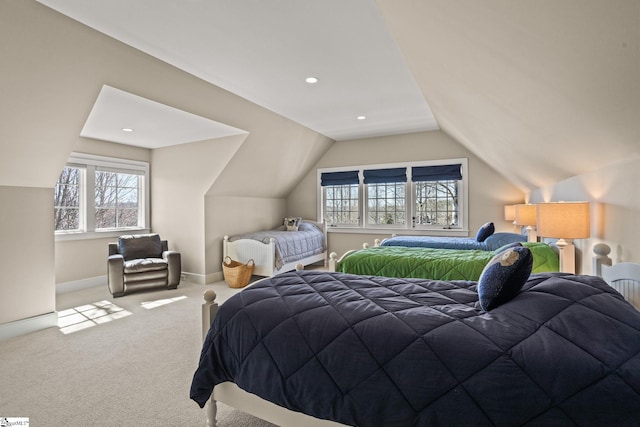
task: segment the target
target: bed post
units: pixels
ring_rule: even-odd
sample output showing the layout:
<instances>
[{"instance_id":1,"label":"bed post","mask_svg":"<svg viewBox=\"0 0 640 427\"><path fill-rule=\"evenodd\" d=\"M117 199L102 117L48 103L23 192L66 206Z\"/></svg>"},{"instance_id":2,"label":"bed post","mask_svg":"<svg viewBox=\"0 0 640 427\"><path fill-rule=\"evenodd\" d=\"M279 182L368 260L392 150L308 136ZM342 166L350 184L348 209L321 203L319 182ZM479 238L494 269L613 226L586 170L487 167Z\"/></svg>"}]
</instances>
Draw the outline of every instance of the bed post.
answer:
<instances>
[{"instance_id":1,"label":"bed post","mask_svg":"<svg viewBox=\"0 0 640 427\"><path fill-rule=\"evenodd\" d=\"M337 262L338 256L336 252L331 252L329 255L328 270L331 272L336 272L337 270Z\"/></svg>"},{"instance_id":2,"label":"bed post","mask_svg":"<svg viewBox=\"0 0 640 427\"><path fill-rule=\"evenodd\" d=\"M229 236L227 235L226 234L223 238L223 260L227 255L228 257L228 250Z\"/></svg>"},{"instance_id":3,"label":"bed post","mask_svg":"<svg viewBox=\"0 0 640 427\"><path fill-rule=\"evenodd\" d=\"M204 340L217 313L219 305L215 302L216 294L212 289L207 289L204 294L204 299L205 301L202 305L202 336ZM216 427L216 422L217 406L212 394L211 399L206 403L205 410L207 419L206 423L207 427Z\"/></svg>"}]
</instances>

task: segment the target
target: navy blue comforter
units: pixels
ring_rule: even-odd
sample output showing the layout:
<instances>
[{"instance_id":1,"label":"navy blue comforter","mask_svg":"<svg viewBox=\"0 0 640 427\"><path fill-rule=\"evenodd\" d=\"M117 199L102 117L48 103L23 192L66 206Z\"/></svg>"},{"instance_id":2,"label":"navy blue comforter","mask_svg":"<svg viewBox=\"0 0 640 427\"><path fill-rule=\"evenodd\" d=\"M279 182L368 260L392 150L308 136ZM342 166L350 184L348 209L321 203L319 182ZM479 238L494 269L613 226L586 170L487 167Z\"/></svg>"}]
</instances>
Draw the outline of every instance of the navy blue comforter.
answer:
<instances>
[{"instance_id":1,"label":"navy blue comforter","mask_svg":"<svg viewBox=\"0 0 640 427\"><path fill-rule=\"evenodd\" d=\"M475 282L451 282L362 276L308 271L288 273L262 280L229 299L221 307L204 344L191 387L191 398L203 407L216 384L231 380L243 389L289 409L355 426L483 426L550 425L615 426L638 425L640 419L640 314L600 278L556 273L533 274L516 298L486 313L479 308Z\"/></svg>"},{"instance_id":2,"label":"navy blue comforter","mask_svg":"<svg viewBox=\"0 0 640 427\"><path fill-rule=\"evenodd\" d=\"M527 237L520 234L501 232L499 233L494 233L480 243L476 238L466 237L466 238L426 236L414 236L406 235L396 236L385 239L381 242L381 246L393 246L420 247L442 249L477 250L493 251L498 249L507 244L527 241Z\"/></svg>"}]
</instances>

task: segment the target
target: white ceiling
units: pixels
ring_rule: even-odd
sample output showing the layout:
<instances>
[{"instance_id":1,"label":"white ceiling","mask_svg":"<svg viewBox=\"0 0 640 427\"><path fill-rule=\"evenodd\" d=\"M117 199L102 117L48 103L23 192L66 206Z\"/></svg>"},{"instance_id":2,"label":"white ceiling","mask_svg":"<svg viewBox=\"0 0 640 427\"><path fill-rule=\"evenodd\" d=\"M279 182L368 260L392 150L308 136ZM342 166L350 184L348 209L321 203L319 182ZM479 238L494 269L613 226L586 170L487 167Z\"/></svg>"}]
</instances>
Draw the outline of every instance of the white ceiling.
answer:
<instances>
[{"instance_id":1,"label":"white ceiling","mask_svg":"<svg viewBox=\"0 0 640 427\"><path fill-rule=\"evenodd\" d=\"M80 135L86 137L148 148L156 148L246 133L242 130L150 100L109 86L104 85L99 94Z\"/></svg>"},{"instance_id":2,"label":"white ceiling","mask_svg":"<svg viewBox=\"0 0 640 427\"><path fill-rule=\"evenodd\" d=\"M332 0L312 1L290 0L267 1L261 0L179 0L37 0L42 3L103 33L336 140L351 139L438 129L437 124L419 88L408 69L400 51L387 29L374 0ZM152 138L164 134L157 146L170 145L167 135L180 135L181 131L168 132L166 127L173 123L179 128L188 113L169 108L162 110L157 105L111 90L109 103L99 97L83 132L85 136L153 148L154 140L136 132L124 135L120 128L164 123L165 128ZM199 119L208 139L215 126ZM313 85L304 82L307 76L317 77L320 81ZM123 113L136 111L138 115L129 115L127 124ZM157 113L163 114L164 120L151 119ZM175 121L166 119L171 112L176 113ZM136 124L135 117L146 123ZM220 125L222 133L230 130ZM366 116L366 120L358 120L357 116ZM182 142L176 137L174 144Z\"/></svg>"}]
</instances>

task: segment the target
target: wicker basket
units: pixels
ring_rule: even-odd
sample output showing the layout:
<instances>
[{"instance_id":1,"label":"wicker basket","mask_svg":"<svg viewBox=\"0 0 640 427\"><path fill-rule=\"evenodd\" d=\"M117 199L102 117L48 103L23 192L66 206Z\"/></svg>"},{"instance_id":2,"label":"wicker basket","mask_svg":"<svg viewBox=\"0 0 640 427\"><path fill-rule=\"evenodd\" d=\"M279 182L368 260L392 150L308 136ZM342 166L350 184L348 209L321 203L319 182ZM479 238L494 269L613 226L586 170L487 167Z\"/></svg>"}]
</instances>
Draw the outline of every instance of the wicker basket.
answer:
<instances>
[{"instance_id":1,"label":"wicker basket","mask_svg":"<svg viewBox=\"0 0 640 427\"><path fill-rule=\"evenodd\" d=\"M226 256L223 261L222 265L223 269L224 278L229 287L234 288L241 288L246 286L251 278L255 265L254 260L250 259L246 264L233 260L228 256Z\"/></svg>"}]
</instances>

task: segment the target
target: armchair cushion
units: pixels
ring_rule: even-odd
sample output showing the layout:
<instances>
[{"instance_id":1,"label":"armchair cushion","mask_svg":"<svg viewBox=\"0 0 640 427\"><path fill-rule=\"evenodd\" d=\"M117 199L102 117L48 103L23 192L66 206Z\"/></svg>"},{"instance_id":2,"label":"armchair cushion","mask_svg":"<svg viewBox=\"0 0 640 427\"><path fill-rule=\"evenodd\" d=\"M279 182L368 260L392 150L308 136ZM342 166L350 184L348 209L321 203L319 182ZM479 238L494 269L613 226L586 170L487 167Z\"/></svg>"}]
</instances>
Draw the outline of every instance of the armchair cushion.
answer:
<instances>
[{"instance_id":1,"label":"armchair cushion","mask_svg":"<svg viewBox=\"0 0 640 427\"><path fill-rule=\"evenodd\" d=\"M146 272L150 271L165 270L168 268L168 263L166 259L160 258L144 258L127 261L125 261L124 266L124 272L125 274Z\"/></svg>"},{"instance_id":2,"label":"armchair cushion","mask_svg":"<svg viewBox=\"0 0 640 427\"><path fill-rule=\"evenodd\" d=\"M162 258L163 247L159 234L143 234L141 235L128 235L120 237L118 243L118 252L122 255L126 261L143 258Z\"/></svg>"}]
</instances>

